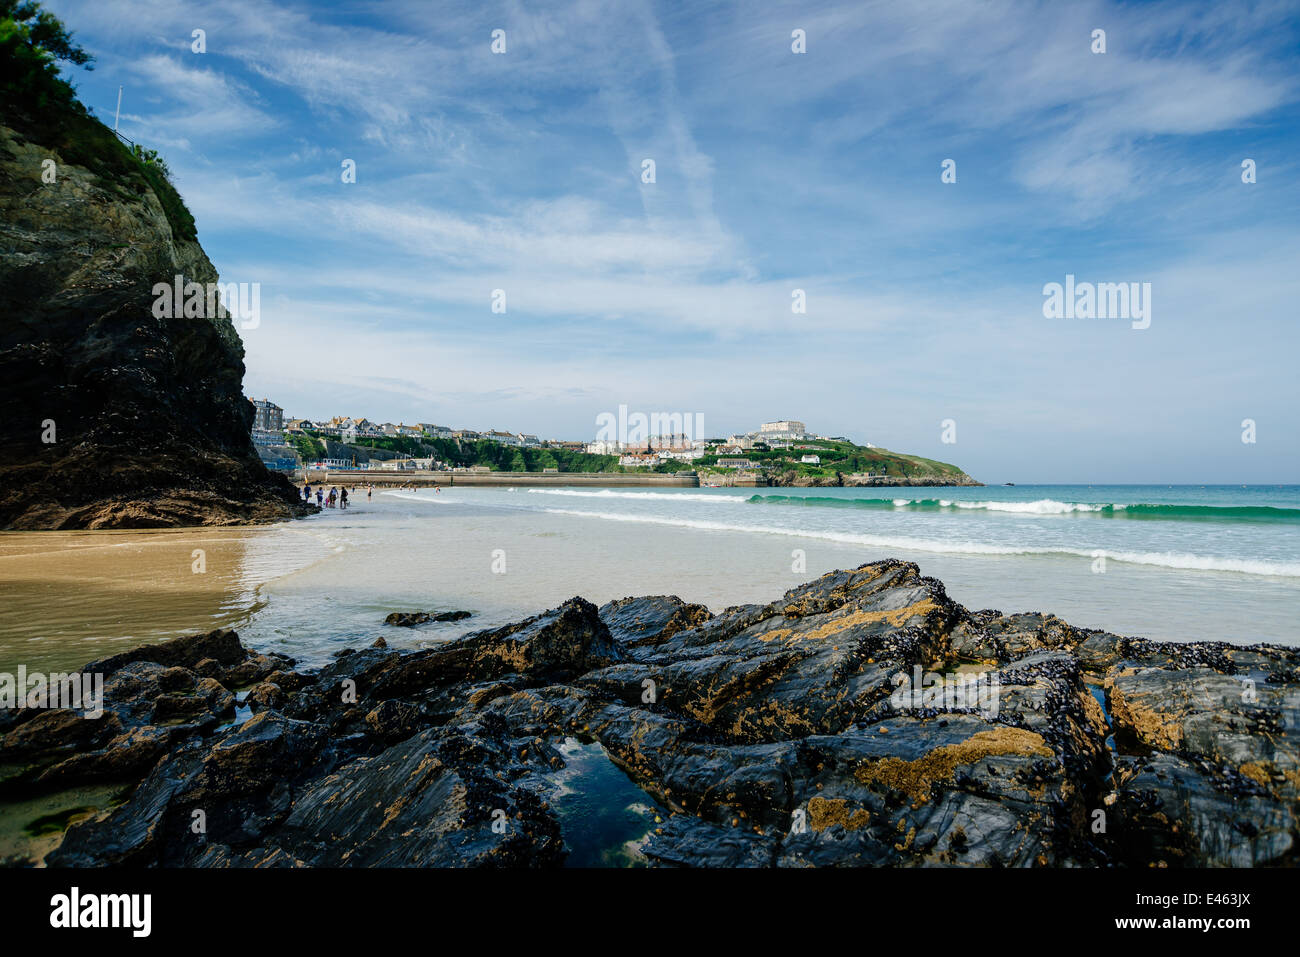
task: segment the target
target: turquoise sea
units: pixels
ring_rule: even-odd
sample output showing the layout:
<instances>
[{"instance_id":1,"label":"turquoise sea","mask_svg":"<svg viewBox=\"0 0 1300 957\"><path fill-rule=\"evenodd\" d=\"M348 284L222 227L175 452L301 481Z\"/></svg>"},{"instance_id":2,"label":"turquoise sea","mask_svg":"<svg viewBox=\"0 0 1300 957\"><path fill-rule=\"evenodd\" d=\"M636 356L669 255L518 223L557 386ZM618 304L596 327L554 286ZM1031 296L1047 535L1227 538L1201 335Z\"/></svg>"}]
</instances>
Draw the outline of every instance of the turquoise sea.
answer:
<instances>
[{"instance_id":1,"label":"turquoise sea","mask_svg":"<svg viewBox=\"0 0 1300 957\"><path fill-rule=\"evenodd\" d=\"M393 648L416 648L527 617L578 594L597 603L631 595L672 594L714 608L769 601L824 572L890 557L915 562L968 608L1053 612L1075 625L1164 640L1300 643L1300 487L1294 486L1055 486L895 489L654 489L526 488L383 491L353 495L354 507L262 529L10 535L6 609L0 609L0 657L34 666L75 666L133 643L223 627L235 627L249 646L288 653L310 668L339 650L371 643L381 634ZM404 629L382 624L388 612L470 610L471 619ZM196 547L207 554L204 574L191 572Z\"/></svg>"},{"instance_id":2,"label":"turquoise sea","mask_svg":"<svg viewBox=\"0 0 1300 957\"><path fill-rule=\"evenodd\" d=\"M295 570L257 582L239 627L254 642L275 645L309 659L383 633L390 643L418 645L534 613L577 594L598 602L629 595L670 593L714 607L774 600L789 588L828 570L893 556L915 562L967 607L1055 612L1076 625L1166 640L1300 643L1300 486L1041 486L898 489L461 489L376 492L372 501L284 527L258 549L298 553ZM377 625L389 610L470 609L474 620L410 631Z\"/></svg>"}]
</instances>

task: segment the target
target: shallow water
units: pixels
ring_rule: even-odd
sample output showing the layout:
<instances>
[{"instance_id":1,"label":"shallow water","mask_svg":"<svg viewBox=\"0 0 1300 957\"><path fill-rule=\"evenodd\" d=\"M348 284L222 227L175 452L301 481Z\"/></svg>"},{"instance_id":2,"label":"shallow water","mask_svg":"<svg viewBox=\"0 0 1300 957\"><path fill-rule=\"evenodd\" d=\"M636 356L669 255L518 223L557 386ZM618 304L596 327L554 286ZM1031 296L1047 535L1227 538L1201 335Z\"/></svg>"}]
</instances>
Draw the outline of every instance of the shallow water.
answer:
<instances>
[{"instance_id":1,"label":"shallow water","mask_svg":"<svg viewBox=\"0 0 1300 957\"><path fill-rule=\"evenodd\" d=\"M61 843L64 831L70 825L108 810L125 800L129 793L120 784L77 787L40 795L20 801L0 803L0 861L10 858L29 859L40 863L45 855Z\"/></svg>"},{"instance_id":2,"label":"shallow water","mask_svg":"<svg viewBox=\"0 0 1300 957\"><path fill-rule=\"evenodd\" d=\"M558 787L550 798L558 816L569 852L565 864L570 867L639 867L648 863L640 851L661 816L653 801L618 768L598 742L584 743L568 736L558 747L566 766L555 775Z\"/></svg>"},{"instance_id":3,"label":"shallow water","mask_svg":"<svg viewBox=\"0 0 1300 957\"><path fill-rule=\"evenodd\" d=\"M579 595L597 603L629 595L672 594L713 607L770 600L823 572L892 556L915 562L967 607L1056 612L1074 625L1169 640L1300 643L1294 622L1300 607L1300 488L1054 487L955 489L687 489L683 490L465 489L379 492L346 511L329 510L309 519L263 529L0 534L0 671L68 669L139 643L220 627L235 627L250 647L293 655L305 667L319 666L340 648L368 644L381 634L395 648L426 647L475 629L512 622ZM381 623L389 611L472 611L470 620L398 629ZM1165 506L1141 518L1117 517L1136 505ZM195 571L195 549L203 550L203 571Z\"/></svg>"}]
</instances>

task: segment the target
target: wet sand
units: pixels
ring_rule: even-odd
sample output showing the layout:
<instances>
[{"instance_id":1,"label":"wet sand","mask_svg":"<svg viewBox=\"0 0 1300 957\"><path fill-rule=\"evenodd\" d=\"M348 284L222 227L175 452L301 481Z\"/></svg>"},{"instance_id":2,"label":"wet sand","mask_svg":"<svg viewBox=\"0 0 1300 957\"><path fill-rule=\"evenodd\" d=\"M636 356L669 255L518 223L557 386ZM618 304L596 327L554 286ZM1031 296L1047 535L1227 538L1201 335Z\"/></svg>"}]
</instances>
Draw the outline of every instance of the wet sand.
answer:
<instances>
[{"instance_id":1,"label":"wet sand","mask_svg":"<svg viewBox=\"0 0 1300 957\"><path fill-rule=\"evenodd\" d=\"M255 609L265 542L277 536L275 529L198 529L138 531L2 533L0 541L0 671L13 672L19 664L38 671L68 670L139 644L237 623Z\"/></svg>"}]
</instances>

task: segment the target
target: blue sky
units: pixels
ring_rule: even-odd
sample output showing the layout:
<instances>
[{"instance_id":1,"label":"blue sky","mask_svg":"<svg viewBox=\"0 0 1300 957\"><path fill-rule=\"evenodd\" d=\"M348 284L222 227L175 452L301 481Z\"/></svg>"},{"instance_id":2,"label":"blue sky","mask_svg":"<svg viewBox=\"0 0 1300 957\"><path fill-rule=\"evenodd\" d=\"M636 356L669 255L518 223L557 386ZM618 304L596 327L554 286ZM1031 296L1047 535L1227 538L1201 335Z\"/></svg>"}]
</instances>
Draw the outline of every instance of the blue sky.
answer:
<instances>
[{"instance_id":1,"label":"blue sky","mask_svg":"<svg viewBox=\"0 0 1300 957\"><path fill-rule=\"evenodd\" d=\"M111 124L118 86L124 86L121 132L164 153L223 281L262 284L261 325L245 331L248 392L308 418L342 414L591 439L602 411L702 412L709 434L724 435L775 418L800 418L815 430L952 461L986 482L1300 482L1300 267L1300 5L1294 3L643 3L636 0L518 3L48 0L98 62L75 78L83 99ZM1044 319L1042 286L1070 275L1092 282L1151 282L1152 325L1137 331L1124 319ZM806 290L807 313L791 312L793 289ZM506 291L506 314L490 311L493 289ZM341 183L342 160L356 161L356 183ZM1255 160L1258 182L1243 184L1241 162ZM940 182L943 160L956 161L956 183ZM1243 419L1256 421L1256 443L1241 442ZM807 53L791 52L793 30L805 30ZM640 180L645 158L655 160L656 183ZM505 30L506 53L490 51L495 29ZM206 31L206 53L192 52L194 29ZM1105 30L1106 53L1092 53L1094 29ZM942 442L944 420L956 422L956 443Z\"/></svg>"}]
</instances>

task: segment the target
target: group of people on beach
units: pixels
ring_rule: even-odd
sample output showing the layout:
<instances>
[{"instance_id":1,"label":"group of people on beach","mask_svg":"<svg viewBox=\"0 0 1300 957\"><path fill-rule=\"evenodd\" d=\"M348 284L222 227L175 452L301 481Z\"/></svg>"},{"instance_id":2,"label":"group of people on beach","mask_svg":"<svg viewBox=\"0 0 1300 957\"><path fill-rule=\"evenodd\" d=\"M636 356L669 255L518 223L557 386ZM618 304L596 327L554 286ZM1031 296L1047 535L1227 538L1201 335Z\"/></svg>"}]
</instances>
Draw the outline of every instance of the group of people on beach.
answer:
<instances>
[{"instance_id":1,"label":"group of people on beach","mask_svg":"<svg viewBox=\"0 0 1300 957\"><path fill-rule=\"evenodd\" d=\"M314 492L316 504L320 507L347 509L349 504L349 491L347 487L331 487L327 493L323 486L317 486ZM301 493L302 500L308 503L312 501L313 491L312 486L308 483L303 486ZM366 488L368 501L372 499L373 493L373 484Z\"/></svg>"}]
</instances>

